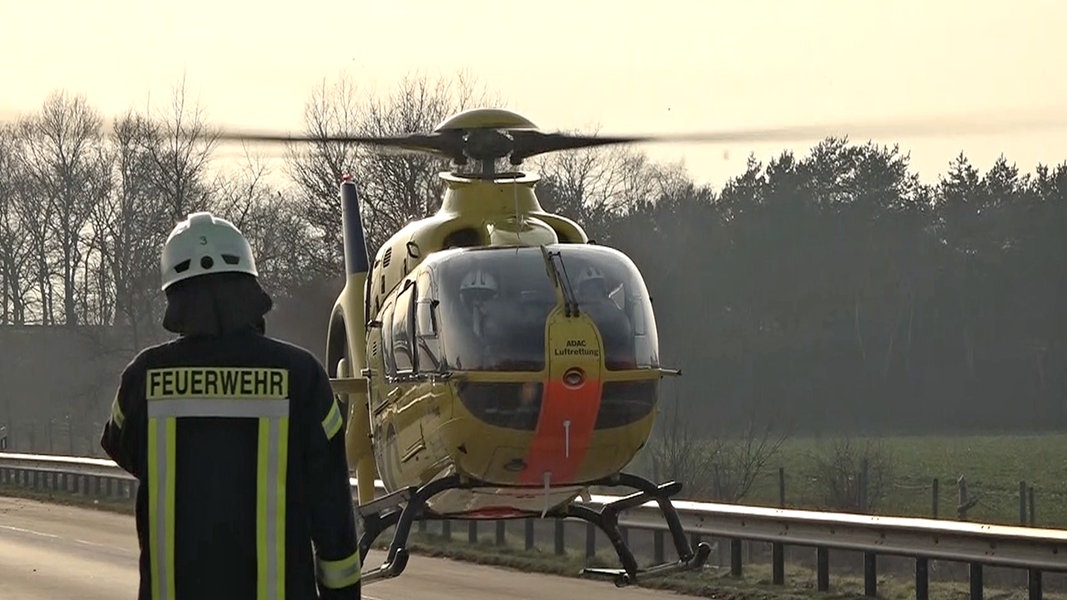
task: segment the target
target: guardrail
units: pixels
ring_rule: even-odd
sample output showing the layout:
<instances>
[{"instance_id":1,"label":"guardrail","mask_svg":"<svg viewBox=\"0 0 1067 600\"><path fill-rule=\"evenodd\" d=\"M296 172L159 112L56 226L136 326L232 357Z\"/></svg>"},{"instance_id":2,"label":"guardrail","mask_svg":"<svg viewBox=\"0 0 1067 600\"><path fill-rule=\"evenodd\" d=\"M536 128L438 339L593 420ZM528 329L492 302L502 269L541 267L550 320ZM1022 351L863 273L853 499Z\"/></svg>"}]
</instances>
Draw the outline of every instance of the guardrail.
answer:
<instances>
[{"instance_id":1,"label":"guardrail","mask_svg":"<svg viewBox=\"0 0 1067 600\"><path fill-rule=\"evenodd\" d=\"M706 536L729 540L731 574L742 574L742 540L769 542L772 546L772 568L774 584L784 584L784 547L801 546L816 548L817 590L829 591L829 551L833 549L859 551L864 555L865 595L877 595L877 556L892 555L914 558L916 599L928 599L929 560L945 560L970 564L970 598L981 600L984 588L982 567L986 565L1025 569L1028 574L1029 598L1035 600L1042 598L1042 572L1067 572L1067 530L1021 527L918 518L906 518L682 501L674 502L686 531L696 540ZM81 457L0 453L0 484L79 493L96 496L133 499L138 482L110 460ZM620 526L653 532L656 560L662 561L663 541L666 526L654 501L624 511ZM589 557L595 553L595 532L590 524L586 529L586 552ZM563 554L563 521L555 523L557 553ZM600 505L615 501L619 496L592 495L589 505ZM533 520L526 520L526 547L532 547ZM477 521L469 521L469 539L477 540ZM504 522L497 522L497 542L503 543ZM376 481L376 489L384 491L381 481ZM450 532L449 521L445 521L446 532Z\"/></svg>"}]
</instances>

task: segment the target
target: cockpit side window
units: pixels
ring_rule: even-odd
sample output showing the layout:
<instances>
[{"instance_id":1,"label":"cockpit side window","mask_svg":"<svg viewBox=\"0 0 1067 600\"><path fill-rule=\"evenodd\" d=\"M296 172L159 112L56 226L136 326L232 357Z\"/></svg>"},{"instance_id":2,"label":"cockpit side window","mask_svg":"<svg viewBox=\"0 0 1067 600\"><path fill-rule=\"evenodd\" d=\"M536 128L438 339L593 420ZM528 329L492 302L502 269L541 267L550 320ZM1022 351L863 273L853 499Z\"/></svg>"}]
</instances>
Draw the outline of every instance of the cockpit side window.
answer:
<instances>
[{"instance_id":1,"label":"cockpit side window","mask_svg":"<svg viewBox=\"0 0 1067 600\"><path fill-rule=\"evenodd\" d=\"M412 297L415 289L414 285L407 283L403 291L398 295L392 317L391 344L394 364L397 373L411 373L415 367L415 361L413 353L412 330L410 315L412 311Z\"/></svg>"},{"instance_id":2,"label":"cockpit side window","mask_svg":"<svg viewBox=\"0 0 1067 600\"><path fill-rule=\"evenodd\" d=\"M431 283L429 272L423 272L418 278L415 290L414 324L417 368L419 372L437 372L442 371L443 363L438 332L438 304Z\"/></svg>"},{"instance_id":3,"label":"cockpit side window","mask_svg":"<svg viewBox=\"0 0 1067 600\"><path fill-rule=\"evenodd\" d=\"M384 371L389 374L395 374L396 368L393 357L393 315L394 301L391 299L386 301L381 310L378 314L381 325L381 336L382 342L381 347Z\"/></svg>"}]
</instances>

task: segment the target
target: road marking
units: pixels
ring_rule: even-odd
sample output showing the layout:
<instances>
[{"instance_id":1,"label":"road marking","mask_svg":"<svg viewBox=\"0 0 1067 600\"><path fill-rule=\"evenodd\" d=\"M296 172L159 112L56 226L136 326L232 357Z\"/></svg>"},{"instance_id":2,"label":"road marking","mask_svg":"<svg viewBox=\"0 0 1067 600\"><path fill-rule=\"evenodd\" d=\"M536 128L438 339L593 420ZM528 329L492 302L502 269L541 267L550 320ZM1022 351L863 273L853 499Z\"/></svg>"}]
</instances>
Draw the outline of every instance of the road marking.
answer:
<instances>
[{"instance_id":1,"label":"road marking","mask_svg":"<svg viewBox=\"0 0 1067 600\"><path fill-rule=\"evenodd\" d=\"M59 539L61 536L46 533L17 527L4 525L0 525L0 529L4 529L21 533L26 533L35 535L55 539Z\"/></svg>"},{"instance_id":2,"label":"road marking","mask_svg":"<svg viewBox=\"0 0 1067 600\"><path fill-rule=\"evenodd\" d=\"M102 548L123 552L127 552L126 549L115 546L90 541L81 539L67 539L59 535L47 533L29 529L6 525L0 525L0 529L52 539L62 539L93 547Z\"/></svg>"}]
</instances>

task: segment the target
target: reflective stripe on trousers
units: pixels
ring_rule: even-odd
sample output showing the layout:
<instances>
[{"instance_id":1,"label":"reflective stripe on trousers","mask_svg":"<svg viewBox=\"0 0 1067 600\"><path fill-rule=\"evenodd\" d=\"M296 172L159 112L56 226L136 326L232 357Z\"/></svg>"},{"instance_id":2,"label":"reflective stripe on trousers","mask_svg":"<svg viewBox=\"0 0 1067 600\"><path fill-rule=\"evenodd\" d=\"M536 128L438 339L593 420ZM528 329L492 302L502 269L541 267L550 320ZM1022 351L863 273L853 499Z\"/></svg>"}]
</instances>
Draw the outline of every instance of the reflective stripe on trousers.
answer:
<instances>
[{"instance_id":1,"label":"reflective stripe on trousers","mask_svg":"<svg viewBox=\"0 0 1067 600\"><path fill-rule=\"evenodd\" d=\"M256 510L257 520L257 598L263 600L283 598L285 589L285 520L287 451L289 416L289 400L276 398L217 399L213 398L168 398L148 400L148 417L149 525L152 596L154 600L175 600L174 556L176 433L177 418L187 417L216 417L255 418L259 421Z\"/></svg>"}]
</instances>

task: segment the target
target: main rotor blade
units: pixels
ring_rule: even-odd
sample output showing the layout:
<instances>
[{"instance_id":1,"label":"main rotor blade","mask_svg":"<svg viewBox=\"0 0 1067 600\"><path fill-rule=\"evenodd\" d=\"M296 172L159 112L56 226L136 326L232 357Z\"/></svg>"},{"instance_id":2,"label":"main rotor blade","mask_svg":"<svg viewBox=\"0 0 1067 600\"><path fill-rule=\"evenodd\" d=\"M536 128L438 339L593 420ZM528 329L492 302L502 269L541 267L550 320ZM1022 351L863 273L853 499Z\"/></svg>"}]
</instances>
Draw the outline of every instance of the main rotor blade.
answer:
<instances>
[{"instance_id":1,"label":"main rotor blade","mask_svg":"<svg viewBox=\"0 0 1067 600\"><path fill-rule=\"evenodd\" d=\"M348 143L400 147L415 149L423 149L429 151L438 150L443 136L436 134L423 135L415 134L400 136L371 136L340 134L312 135L313 134L286 135L235 130L222 130L214 136L220 141L227 141L271 143Z\"/></svg>"},{"instance_id":2,"label":"main rotor blade","mask_svg":"<svg viewBox=\"0 0 1067 600\"><path fill-rule=\"evenodd\" d=\"M463 131L449 131L426 134L411 134L399 136L375 136L340 134L316 134L286 135L230 130L224 130L218 134L217 139L224 142L231 141L273 143L348 143L375 146L389 153L419 152L461 161L464 157L464 148Z\"/></svg>"},{"instance_id":3,"label":"main rotor blade","mask_svg":"<svg viewBox=\"0 0 1067 600\"><path fill-rule=\"evenodd\" d=\"M894 137L936 137L1008 133L1032 131L1050 131L1067 127L1067 107L1053 109L932 117L903 118L756 128L742 128L718 131L604 136L561 133L547 133L525 128L507 129L502 144L493 145L487 150L478 143L486 141L476 135L484 129L450 129L424 134L377 136L346 134L299 134L291 135L269 132L207 128L196 132L195 136L226 142L278 144L348 143L373 146L388 152L418 152L448 158L461 164L472 156L510 157L513 164L519 164L526 158L550 152L620 144L684 142L695 143L790 142L811 141L833 136L854 138ZM112 123L104 123L104 133L110 132Z\"/></svg>"},{"instance_id":4,"label":"main rotor blade","mask_svg":"<svg viewBox=\"0 0 1067 600\"><path fill-rule=\"evenodd\" d=\"M599 146L638 143L679 142L714 143L775 141L792 142L825 138L830 136L871 137L887 136L918 137L992 134L1031 131L1052 130L1067 127L1067 108L1056 111L1035 111L1022 114L1001 114L889 119L878 121L861 121L761 128L750 128L705 132L628 135L588 136L530 131L512 132L515 142L514 159L522 159L547 152Z\"/></svg>"},{"instance_id":5,"label":"main rotor blade","mask_svg":"<svg viewBox=\"0 0 1067 600\"><path fill-rule=\"evenodd\" d=\"M758 129L741 129L721 132L644 136L648 142L668 141L725 142L748 141L798 141L802 138L837 136L866 137L889 135L907 137L982 135L1056 129L1067 127L1067 108L1057 112L1020 114L1014 115L1002 114L908 118L818 124Z\"/></svg>"}]
</instances>

